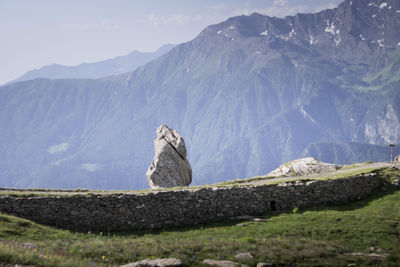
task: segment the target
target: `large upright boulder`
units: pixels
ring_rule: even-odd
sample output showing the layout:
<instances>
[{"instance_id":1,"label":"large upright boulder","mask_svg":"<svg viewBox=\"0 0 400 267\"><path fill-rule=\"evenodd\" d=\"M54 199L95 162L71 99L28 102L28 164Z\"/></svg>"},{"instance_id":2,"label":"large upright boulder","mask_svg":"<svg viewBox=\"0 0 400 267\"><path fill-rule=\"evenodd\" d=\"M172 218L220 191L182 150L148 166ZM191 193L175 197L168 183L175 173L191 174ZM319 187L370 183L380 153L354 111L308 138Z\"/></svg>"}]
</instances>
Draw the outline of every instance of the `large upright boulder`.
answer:
<instances>
[{"instance_id":1,"label":"large upright boulder","mask_svg":"<svg viewBox=\"0 0 400 267\"><path fill-rule=\"evenodd\" d=\"M165 125L162 125L156 129L157 137L154 141L155 156L146 173L151 188L166 187L188 186L192 180L192 172L191 167L186 157L186 149L184 139L179 135L177 131L169 128Z\"/></svg>"}]
</instances>

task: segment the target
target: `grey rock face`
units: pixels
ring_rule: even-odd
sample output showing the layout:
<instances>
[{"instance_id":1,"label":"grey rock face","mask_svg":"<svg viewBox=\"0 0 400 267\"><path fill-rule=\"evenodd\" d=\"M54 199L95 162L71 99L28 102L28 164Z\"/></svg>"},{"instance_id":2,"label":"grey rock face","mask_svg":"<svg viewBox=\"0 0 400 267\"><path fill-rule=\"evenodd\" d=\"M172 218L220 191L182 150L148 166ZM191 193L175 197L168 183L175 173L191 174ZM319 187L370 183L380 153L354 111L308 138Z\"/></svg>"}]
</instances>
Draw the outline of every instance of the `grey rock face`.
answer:
<instances>
[{"instance_id":1,"label":"grey rock face","mask_svg":"<svg viewBox=\"0 0 400 267\"><path fill-rule=\"evenodd\" d=\"M322 162L312 157L305 157L307 158L298 159L284 164L280 166L276 169L268 174L268 176L288 176L305 175L315 173L320 173L329 171L333 171L339 168L339 166L333 164L327 163Z\"/></svg>"},{"instance_id":2,"label":"grey rock face","mask_svg":"<svg viewBox=\"0 0 400 267\"><path fill-rule=\"evenodd\" d=\"M154 141L154 145L155 155L153 160L146 173L151 188L166 187L188 186L192 180L192 172L191 167L186 157L186 149L184 139L179 135L177 131L169 128L165 125L162 125L157 128L157 137Z\"/></svg>"},{"instance_id":3,"label":"grey rock face","mask_svg":"<svg viewBox=\"0 0 400 267\"><path fill-rule=\"evenodd\" d=\"M163 259L147 259L140 261L131 263L121 266L122 267L134 267L138 266L143 267L179 267L184 266L183 262L179 259L173 258L167 258Z\"/></svg>"}]
</instances>

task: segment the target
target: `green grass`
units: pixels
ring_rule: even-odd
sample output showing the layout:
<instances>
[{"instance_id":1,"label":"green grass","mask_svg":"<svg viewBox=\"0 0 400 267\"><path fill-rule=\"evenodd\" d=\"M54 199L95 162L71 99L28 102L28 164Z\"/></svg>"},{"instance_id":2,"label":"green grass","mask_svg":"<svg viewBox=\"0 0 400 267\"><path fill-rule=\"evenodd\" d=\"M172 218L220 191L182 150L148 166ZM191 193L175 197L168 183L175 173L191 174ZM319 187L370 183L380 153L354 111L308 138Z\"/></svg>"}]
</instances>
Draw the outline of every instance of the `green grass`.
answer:
<instances>
[{"instance_id":1,"label":"green grass","mask_svg":"<svg viewBox=\"0 0 400 267\"><path fill-rule=\"evenodd\" d=\"M316 266L345 266L349 264L366 265L398 266L400 262L400 190L377 194L365 200L339 207L328 207L316 209L296 210L292 212L276 214L269 214L263 217L266 221L258 222L254 221L221 223L188 228L159 231L146 231L115 233L81 233L58 229L37 224L30 221L0 214L0 263L27 264L38 266L111 266L154 257L176 257L181 259L189 266L201 266L201 262L206 258L232 260L237 253L248 251L254 255L255 261L243 262L253 267L258 262L270 262L277 265ZM365 256L355 256L350 253L369 253L371 247L382 249L384 254L390 254L383 260ZM390 171L385 171L385 175L391 176Z\"/></svg>"}]
</instances>

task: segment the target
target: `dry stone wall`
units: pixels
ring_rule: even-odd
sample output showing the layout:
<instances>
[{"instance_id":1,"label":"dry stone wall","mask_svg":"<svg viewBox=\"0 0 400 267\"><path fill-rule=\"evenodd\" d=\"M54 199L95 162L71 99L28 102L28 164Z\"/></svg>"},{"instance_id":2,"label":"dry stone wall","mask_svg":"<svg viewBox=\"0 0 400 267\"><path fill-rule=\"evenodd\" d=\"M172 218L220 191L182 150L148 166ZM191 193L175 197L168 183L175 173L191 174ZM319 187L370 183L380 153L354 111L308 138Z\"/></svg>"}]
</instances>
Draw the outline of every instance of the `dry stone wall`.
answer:
<instances>
[{"instance_id":1,"label":"dry stone wall","mask_svg":"<svg viewBox=\"0 0 400 267\"><path fill-rule=\"evenodd\" d=\"M226 188L215 188L187 189L168 191L152 191L140 194L114 194L55 196L22 197L4 196L0 197L0 211L6 213L29 219L40 223L56 226L62 228L84 231L113 231L179 227L221 221L235 216L250 215L256 216L264 214L270 211L280 211L295 208L315 207L325 205L338 205L343 204L366 197L380 188L382 181L376 174L371 173L351 178L322 181L301 181L272 185L246 186Z\"/></svg>"}]
</instances>

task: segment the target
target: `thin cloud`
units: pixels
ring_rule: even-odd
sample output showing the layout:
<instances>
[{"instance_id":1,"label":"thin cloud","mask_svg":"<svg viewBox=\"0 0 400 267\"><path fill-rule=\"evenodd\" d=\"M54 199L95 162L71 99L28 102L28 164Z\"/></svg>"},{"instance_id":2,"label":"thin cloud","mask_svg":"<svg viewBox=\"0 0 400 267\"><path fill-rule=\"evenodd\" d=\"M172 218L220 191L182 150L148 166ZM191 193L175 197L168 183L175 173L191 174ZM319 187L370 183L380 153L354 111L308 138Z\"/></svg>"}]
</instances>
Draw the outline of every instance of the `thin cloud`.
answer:
<instances>
[{"instance_id":1,"label":"thin cloud","mask_svg":"<svg viewBox=\"0 0 400 267\"><path fill-rule=\"evenodd\" d=\"M63 143L55 145L49 147L47 151L51 154L63 152L67 151L70 146L70 144L68 143Z\"/></svg>"},{"instance_id":2,"label":"thin cloud","mask_svg":"<svg viewBox=\"0 0 400 267\"><path fill-rule=\"evenodd\" d=\"M248 7L241 9L236 10L233 15L249 15L253 13L259 13L265 15L279 17L283 17L288 16L295 15L299 13L311 13L318 12L322 10L335 8L338 6L332 3L315 7L308 6L304 5L300 5L294 6L290 4L285 0L275 0L272 6L267 8L258 8Z\"/></svg>"},{"instance_id":3,"label":"thin cloud","mask_svg":"<svg viewBox=\"0 0 400 267\"><path fill-rule=\"evenodd\" d=\"M248 2L244 7L232 10L230 5L214 5L209 7L209 12L205 14L190 15L178 14L160 15L155 13L151 13L137 21L137 23L154 26L172 26L188 24L198 24L207 25L223 21L230 17L242 15L249 15L253 13L258 13L270 16L283 17L300 13L311 13L318 12L325 9L334 8L338 5L331 3L327 5L322 5L317 7L308 5L295 5L287 0L274 0L269 7L260 8L251 6Z\"/></svg>"},{"instance_id":4,"label":"thin cloud","mask_svg":"<svg viewBox=\"0 0 400 267\"><path fill-rule=\"evenodd\" d=\"M109 20L103 20L98 23L81 23L65 24L63 29L80 31L86 32L91 31L115 31L119 29L119 23L115 21Z\"/></svg>"},{"instance_id":5,"label":"thin cloud","mask_svg":"<svg viewBox=\"0 0 400 267\"><path fill-rule=\"evenodd\" d=\"M83 163L85 164L81 164L81 169L85 170L89 172L93 172L97 171L101 169L101 166L98 165L93 163Z\"/></svg>"},{"instance_id":6,"label":"thin cloud","mask_svg":"<svg viewBox=\"0 0 400 267\"><path fill-rule=\"evenodd\" d=\"M165 20L166 24L183 24L189 22L191 19L191 17L185 15L179 14L173 14L170 16Z\"/></svg>"},{"instance_id":7,"label":"thin cloud","mask_svg":"<svg viewBox=\"0 0 400 267\"><path fill-rule=\"evenodd\" d=\"M193 16L189 16L181 14L173 14L166 16L160 16L153 13L151 13L144 18L138 21L141 24L148 24L154 26L175 25L179 25L196 22L200 22L203 21L204 17L200 15Z\"/></svg>"},{"instance_id":8,"label":"thin cloud","mask_svg":"<svg viewBox=\"0 0 400 267\"><path fill-rule=\"evenodd\" d=\"M287 1L285 0L275 0L273 3L274 6L286 6L287 5Z\"/></svg>"}]
</instances>

